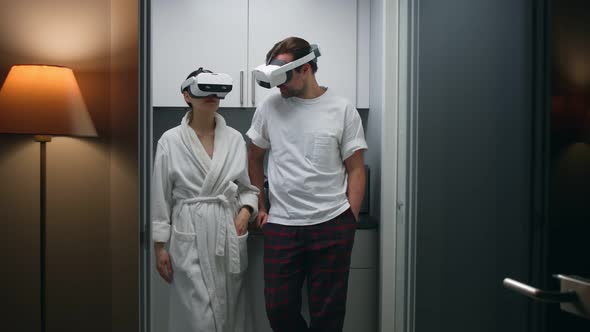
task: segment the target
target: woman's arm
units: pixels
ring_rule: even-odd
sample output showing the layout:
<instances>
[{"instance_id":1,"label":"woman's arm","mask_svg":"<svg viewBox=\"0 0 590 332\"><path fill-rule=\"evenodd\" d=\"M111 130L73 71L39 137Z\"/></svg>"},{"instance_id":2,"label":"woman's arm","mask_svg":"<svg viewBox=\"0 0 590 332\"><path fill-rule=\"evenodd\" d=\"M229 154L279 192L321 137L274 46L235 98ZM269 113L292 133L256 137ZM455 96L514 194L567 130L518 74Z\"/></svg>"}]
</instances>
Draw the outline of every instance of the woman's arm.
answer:
<instances>
[{"instance_id":1,"label":"woman's arm","mask_svg":"<svg viewBox=\"0 0 590 332\"><path fill-rule=\"evenodd\" d=\"M161 276L166 282L171 283L173 274L171 262L168 252L165 248L165 243L170 239L170 220L171 200L172 194L168 174L168 153L166 149L162 144L158 144L152 177L151 200L151 209L152 237L154 241L154 250L157 270Z\"/></svg>"}]
</instances>

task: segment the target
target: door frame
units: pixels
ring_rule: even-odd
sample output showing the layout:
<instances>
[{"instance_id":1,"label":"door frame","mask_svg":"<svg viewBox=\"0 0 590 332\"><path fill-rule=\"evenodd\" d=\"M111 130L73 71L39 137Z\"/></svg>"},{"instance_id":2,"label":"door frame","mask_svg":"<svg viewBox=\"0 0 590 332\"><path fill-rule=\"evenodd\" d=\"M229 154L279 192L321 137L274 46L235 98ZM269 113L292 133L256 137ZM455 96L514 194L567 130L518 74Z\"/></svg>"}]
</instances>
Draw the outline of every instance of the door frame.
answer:
<instances>
[{"instance_id":1,"label":"door frame","mask_svg":"<svg viewBox=\"0 0 590 332\"><path fill-rule=\"evenodd\" d=\"M416 174L416 137L415 119L417 106L415 93L418 59L416 52L417 48L416 10L418 0L384 0L383 81L383 103L381 167L380 250L380 269L379 330L400 332L405 331L413 331L414 321L414 281L415 249L414 243L415 223L411 221L415 216L413 200Z\"/></svg>"},{"instance_id":2,"label":"door frame","mask_svg":"<svg viewBox=\"0 0 590 332\"><path fill-rule=\"evenodd\" d=\"M151 236L149 218L150 185L153 148L152 139L152 107L151 84L151 59L150 55L151 39L151 0L138 0L139 6L139 61L140 65L139 76L139 114L138 118L139 126L138 135L139 189L138 195L139 199L139 241L140 245L138 278L139 282L139 331L146 332L151 331L150 306L150 291L151 286L150 277L150 250Z\"/></svg>"}]
</instances>

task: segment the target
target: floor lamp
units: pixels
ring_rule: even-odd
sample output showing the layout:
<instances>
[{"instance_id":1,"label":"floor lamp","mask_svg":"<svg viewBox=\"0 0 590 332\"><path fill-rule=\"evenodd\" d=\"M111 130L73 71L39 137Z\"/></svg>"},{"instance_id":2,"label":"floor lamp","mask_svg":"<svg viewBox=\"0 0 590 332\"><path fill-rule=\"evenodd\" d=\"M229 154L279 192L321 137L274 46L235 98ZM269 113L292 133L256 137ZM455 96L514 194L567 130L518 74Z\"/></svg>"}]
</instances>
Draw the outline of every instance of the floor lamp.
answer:
<instances>
[{"instance_id":1,"label":"floor lamp","mask_svg":"<svg viewBox=\"0 0 590 332\"><path fill-rule=\"evenodd\" d=\"M51 141L52 136L64 136L93 137L97 134L72 70L64 67L44 65L15 65L10 70L0 91L0 133L21 134L27 134L34 135L35 140L40 143L40 295L41 317L41 331L46 331L46 184L46 143Z\"/></svg>"}]
</instances>

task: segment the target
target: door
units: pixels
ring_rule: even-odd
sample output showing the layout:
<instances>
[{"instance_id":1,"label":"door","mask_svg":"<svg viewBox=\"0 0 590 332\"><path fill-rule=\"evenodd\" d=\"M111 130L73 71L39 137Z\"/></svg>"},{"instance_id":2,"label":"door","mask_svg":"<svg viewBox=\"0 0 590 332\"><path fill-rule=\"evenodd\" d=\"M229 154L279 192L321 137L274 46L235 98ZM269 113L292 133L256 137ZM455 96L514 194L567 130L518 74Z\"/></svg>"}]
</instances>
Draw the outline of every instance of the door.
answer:
<instances>
[{"instance_id":1,"label":"door","mask_svg":"<svg viewBox=\"0 0 590 332\"><path fill-rule=\"evenodd\" d=\"M529 300L538 315L532 326L537 326L536 331L590 331L590 264L583 254L590 252L587 237L590 232L590 209L587 202L590 193L590 80L581 77L590 74L590 70L579 65L590 64L590 5L587 1L573 0L547 1L547 39L549 43L545 53L550 74L546 78L545 99L549 101L547 108L549 124L547 134L548 149L547 158L545 220L542 226L543 246L538 248L544 253L541 262L537 264L542 270L527 283L507 285L512 289L534 299ZM537 293L535 297L531 295L531 286Z\"/></svg>"},{"instance_id":2,"label":"door","mask_svg":"<svg viewBox=\"0 0 590 332\"><path fill-rule=\"evenodd\" d=\"M588 146L579 135L567 141L556 132L555 117L550 117L549 63L555 60L546 47L550 35L548 14L555 12L547 1L525 0L445 1L421 0L409 2L410 106L408 127L411 141L408 157L408 231L406 235L409 259L401 265L406 272L404 286L409 289L403 309L407 318L401 330L422 332L439 331L519 332L526 331L588 331L590 321L561 311L557 305L537 303L504 287L502 281L507 277L559 290L551 274L571 274L590 277L588 259L581 253L589 253L587 237L590 220L587 206L589 170Z\"/></svg>"},{"instance_id":3,"label":"door","mask_svg":"<svg viewBox=\"0 0 590 332\"><path fill-rule=\"evenodd\" d=\"M180 86L189 73L201 67L217 72L229 74L233 80L233 89L221 103L219 107L246 107L246 102L247 32L247 1L237 0L218 0L214 1L202 0L151 0L151 22L152 40L151 44L153 107L186 107L180 91Z\"/></svg>"}]
</instances>

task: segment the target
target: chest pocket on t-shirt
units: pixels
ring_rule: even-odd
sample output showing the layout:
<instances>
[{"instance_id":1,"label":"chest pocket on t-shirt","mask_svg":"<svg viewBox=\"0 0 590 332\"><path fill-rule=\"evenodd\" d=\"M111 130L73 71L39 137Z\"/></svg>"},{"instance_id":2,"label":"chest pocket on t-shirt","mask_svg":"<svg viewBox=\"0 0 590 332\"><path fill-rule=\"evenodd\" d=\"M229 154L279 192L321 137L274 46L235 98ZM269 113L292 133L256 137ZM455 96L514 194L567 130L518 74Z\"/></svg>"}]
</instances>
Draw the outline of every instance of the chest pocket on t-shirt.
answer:
<instances>
[{"instance_id":1,"label":"chest pocket on t-shirt","mask_svg":"<svg viewBox=\"0 0 590 332\"><path fill-rule=\"evenodd\" d=\"M308 136L308 142L306 142L306 157L318 171L329 172L337 171L341 165L342 162L340 157L339 142L337 135L330 133L319 133Z\"/></svg>"}]
</instances>

